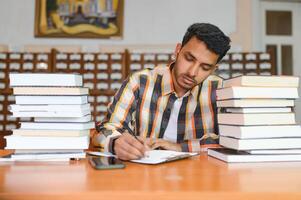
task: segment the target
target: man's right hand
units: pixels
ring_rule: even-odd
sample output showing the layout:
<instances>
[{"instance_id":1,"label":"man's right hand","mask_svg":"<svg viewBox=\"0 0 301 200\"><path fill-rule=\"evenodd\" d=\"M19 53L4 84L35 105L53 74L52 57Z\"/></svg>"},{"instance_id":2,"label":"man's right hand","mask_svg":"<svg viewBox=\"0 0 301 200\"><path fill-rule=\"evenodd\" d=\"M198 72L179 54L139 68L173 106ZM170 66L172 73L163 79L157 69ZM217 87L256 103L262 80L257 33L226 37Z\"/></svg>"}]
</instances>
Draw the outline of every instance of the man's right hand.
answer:
<instances>
[{"instance_id":1,"label":"man's right hand","mask_svg":"<svg viewBox=\"0 0 301 200\"><path fill-rule=\"evenodd\" d=\"M139 159L143 157L144 157L146 149L148 148L143 144L143 140L142 142L137 140L137 139L126 131L127 132L125 132L115 140L114 149L115 153L119 159L124 160L128 160Z\"/></svg>"}]
</instances>

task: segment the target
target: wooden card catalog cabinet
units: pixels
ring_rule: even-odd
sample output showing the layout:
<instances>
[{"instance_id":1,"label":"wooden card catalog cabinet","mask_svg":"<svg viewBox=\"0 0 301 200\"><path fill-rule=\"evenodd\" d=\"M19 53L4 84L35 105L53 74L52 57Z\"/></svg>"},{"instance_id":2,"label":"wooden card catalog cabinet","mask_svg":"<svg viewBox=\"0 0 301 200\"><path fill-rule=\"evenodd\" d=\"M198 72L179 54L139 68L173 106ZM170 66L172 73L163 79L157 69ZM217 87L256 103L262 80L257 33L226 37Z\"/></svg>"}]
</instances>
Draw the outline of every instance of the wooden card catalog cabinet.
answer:
<instances>
[{"instance_id":1,"label":"wooden card catalog cabinet","mask_svg":"<svg viewBox=\"0 0 301 200\"><path fill-rule=\"evenodd\" d=\"M51 63L51 57L50 53L29 53L7 52L0 52L0 92L1 90L0 99L0 130L1 134L0 141L0 148L4 147L5 143L3 136L6 135L11 134L11 130L17 128L21 119L19 118L15 118L11 117L8 106L15 103L14 97L12 94L12 90L9 85L9 73L14 72L49 72L51 71L50 67ZM22 118L22 121L30 121L33 119L27 118Z\"/></svg>"},{"instance_id":2,"label":"wooden card catalog cabinet","mask_svg":"<svg viewBox=\"0 0 301 200\"><path fill-rule=\"evenodd\" d=\"M276 70L273 55L268 53L258 52L252 52L248 53L242 52L244 53L228 53L219 64L219 66L215 73L225 79L238 76L241 75L276 75Z\"/></svg>"},{"instance_id":3,"label":"wooden card catalog cabinet","mask_svg":"<svg viewBox=\"0 0 301 200\"><path fill-rule=\"evenodd\" d=\"M122 82L126 77L125 59L126 59L125 53L69 53L55 52L54 63L55 63L53 71L56 72L74 73L78 73L83 75L84 83L84 87L89 88L90 97L89 98L89 102L91 105L93 120L97 121L101 120L104 116L106 112L106 105L110 102L111 98L114 94L120 87Z\"/></svg>"},{"instance_id":4,"label":"wooden card catalog cabinet","mask_svg":"<svg viewBox=\"0 0 301 200\"><path fill-rule=\"evenodd\" d=\"M171 52L155 53L151 53L135 52L131 52L129 56L129 73L134 73L132 72L138 71L144 69L152 69L157 66L160 65L167 65L171 63L172 61L171 56L172 58L172 54Z\"/></svg>"}]
</instances>

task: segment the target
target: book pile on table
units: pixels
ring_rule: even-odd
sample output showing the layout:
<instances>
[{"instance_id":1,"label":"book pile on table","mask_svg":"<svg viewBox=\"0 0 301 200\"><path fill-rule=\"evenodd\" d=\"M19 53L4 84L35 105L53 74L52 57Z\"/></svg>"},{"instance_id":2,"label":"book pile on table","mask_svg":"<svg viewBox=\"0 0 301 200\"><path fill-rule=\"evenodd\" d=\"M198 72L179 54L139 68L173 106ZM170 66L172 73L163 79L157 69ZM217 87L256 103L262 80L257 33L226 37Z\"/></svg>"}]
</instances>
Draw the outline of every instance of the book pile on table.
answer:
<instances>
[{"instance_id":1,"label":"book pile on table","mask_svg":"<svg viewBox=\"0 0 301 200\"><path fill-rule=\"evenodd\" d=\"M9 77L10 79L10 85L13 89L13 93L15 96L16 104L10 105L9 110L13 113L12 117L34 118L34 122L27 122L21 121L20 128L12 130L13 134L6 137L6 149L15 149L15 153L11 155L11 160L68 160L71 158L80 159L85 157L84 149L87 149L89 145L89 133L91 128L94 128L94 124L91 120L90 104L88 102L89 89L83 87L83 79L81 75L77 74L29 73L11 73Z\"/></svg>"},{"instance_id":2,"label":"book pile on table","mask_svg":"<svg viewBox=\"0 0 301 200\"><path fill-rule=\"evenodd\" d=\"M223 88L217 90L216 94L217 98L217 105L222 111L218 113L219 133L220 137L219 144L225 148L207 150L209 155L227 162L255 162L278 161L301 161L301 126L295 123L294 100L298 98L299 77L287 76L240 76L231 79L225 80L223 84Z\"/></svg>"}]
</instances>

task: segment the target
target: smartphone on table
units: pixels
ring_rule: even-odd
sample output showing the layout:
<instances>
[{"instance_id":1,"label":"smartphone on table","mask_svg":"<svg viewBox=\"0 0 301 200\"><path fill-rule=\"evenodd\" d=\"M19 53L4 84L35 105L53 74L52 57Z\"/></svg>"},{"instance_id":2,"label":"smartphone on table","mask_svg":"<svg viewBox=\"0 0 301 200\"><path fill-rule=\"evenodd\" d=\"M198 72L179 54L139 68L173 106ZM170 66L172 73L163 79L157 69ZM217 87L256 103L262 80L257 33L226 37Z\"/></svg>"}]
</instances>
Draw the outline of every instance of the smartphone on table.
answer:
<instances>
[{"instance_id":1,"label":"smartphone on table","mask_svg":"<svg viewBox=\"0 0 301 200\"><path fill-rule=\"evenodd\" d=\"M92 167L99 170L108 169L118 169L125 168L125 166L122 162L122 161L114 157L95 156L94 156L89 156L88 158L90 163Z\"/></svg>"}]
</instances>

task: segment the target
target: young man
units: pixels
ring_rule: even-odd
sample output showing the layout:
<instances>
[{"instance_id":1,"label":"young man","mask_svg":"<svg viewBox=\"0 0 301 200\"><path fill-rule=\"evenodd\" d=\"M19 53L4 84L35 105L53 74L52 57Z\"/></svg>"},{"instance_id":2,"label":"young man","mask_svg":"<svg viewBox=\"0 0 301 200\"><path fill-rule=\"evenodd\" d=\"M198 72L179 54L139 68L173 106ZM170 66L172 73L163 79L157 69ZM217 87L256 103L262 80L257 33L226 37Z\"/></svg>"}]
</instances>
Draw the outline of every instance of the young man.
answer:
<instances>
[{"instance_id":1,"label":"young man","mask_svg":"<svg viewBox=\"0 0 301 200\"><path fill-rule=\"evenodd\" d=\"M230 39L217 27L213 25L205 23L196 23L189 27L183 39L182 44L177 44L174 54L175 56L174 62L167 66L159 66L151 70L145 70L135 73L125 80L114 98L113 102L109 105L106 119L96 127L99 133L94 137L93 141L94 145L101 146L105 151L114 153L121 159L126 160L142 158L147 149L153 149L157 148L180 151L200 151L204 148L218 144L217 110L216 106L215 91L222 81L216 77L208 76L217 69L217 64L224 56L230 48Z\"/></svg>"}]
</instances>

